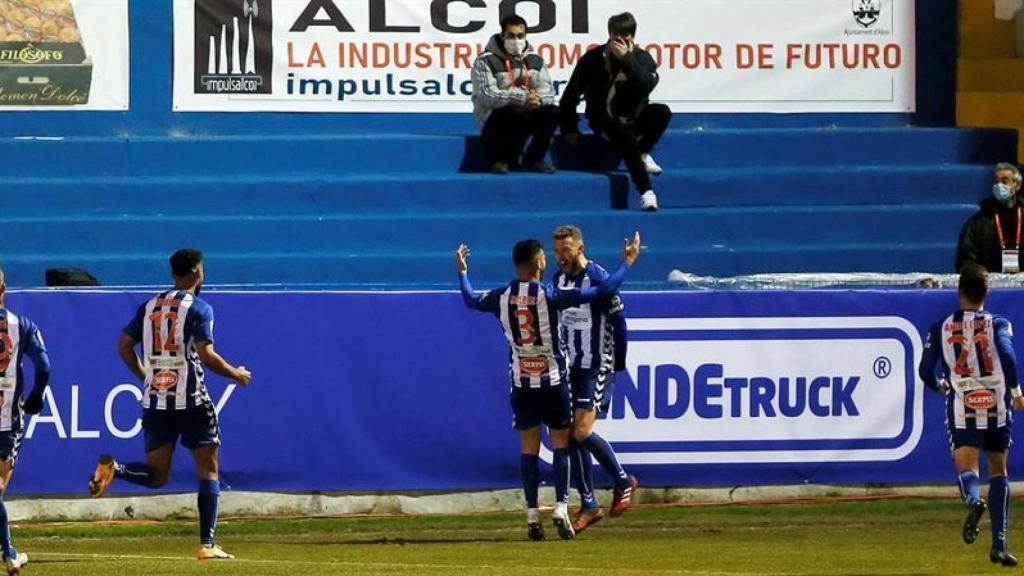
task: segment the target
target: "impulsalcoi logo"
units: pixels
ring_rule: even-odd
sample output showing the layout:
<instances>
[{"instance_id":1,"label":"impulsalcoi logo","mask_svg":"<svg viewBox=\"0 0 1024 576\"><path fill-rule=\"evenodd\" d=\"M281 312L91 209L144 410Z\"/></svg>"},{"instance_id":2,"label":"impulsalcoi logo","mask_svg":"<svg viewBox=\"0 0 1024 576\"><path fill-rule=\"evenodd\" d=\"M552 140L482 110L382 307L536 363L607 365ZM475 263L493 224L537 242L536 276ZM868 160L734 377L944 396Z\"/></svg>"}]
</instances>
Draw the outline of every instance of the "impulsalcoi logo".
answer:
<instances>
[{"instance_id":1,"label":"impulsalcoi logo","mask_svg":"<svg viewBox=\"0 0 1024 576\"><path fill-rule=\"evenodd\" d=\"M195 93L200 94L268 94L272 93L271 76L273 64L272 23L272 0L195 0L194 8L195 34Z\"/></svg>"}]
</instances>

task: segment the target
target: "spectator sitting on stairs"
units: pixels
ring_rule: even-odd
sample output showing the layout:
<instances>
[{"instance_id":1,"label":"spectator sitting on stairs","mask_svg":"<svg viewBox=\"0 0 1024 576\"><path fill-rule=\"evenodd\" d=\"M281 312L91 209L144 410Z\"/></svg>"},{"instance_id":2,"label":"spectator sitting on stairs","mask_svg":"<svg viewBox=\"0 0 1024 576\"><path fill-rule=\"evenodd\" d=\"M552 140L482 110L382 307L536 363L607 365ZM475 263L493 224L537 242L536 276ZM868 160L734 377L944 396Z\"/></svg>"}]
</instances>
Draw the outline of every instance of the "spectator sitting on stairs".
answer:
<instances>
[{"instance_id":1,"label":"spectator sitting on stairs","mask_svg":"<svg viewBox=\"0 0 1024 576\"><path fill-rule=\"evenodd\" d=\"M649 96L658 83L657 65L650 54L635 44L636 21L633 15L627 12L611 17L608 22L609 41L605 44L591 49L580 59L560 100L562 134L568 144L574 147L579 141L577 108L583 95L586 101L586 115L593 131L623 157L634 184L641 195L641 208L646 211L658 210L657 198L653 189L650 176L663 172L650 154L669 125L672 113L667 105L649 103Z\"/></svg>"},{"instance_id":2,"label":"spectator sitting on stairs","mask_svg":"<svg viewBox=\"0 0 1024 576\"><path fill-rule=\"evenodd\" d=\"M510 168L517 170L522 153L522 168L528 171L548 174L555 173L555 168L544 161L558 122L558 110L550 77L543 59L535 53L526 39L527 27L526 21L518 15L512 15L501 20L502 31L491 38L484 52L477 57L472 70L472 79L474 114L481 126L484 139L494 154L490 170L494 174L507 174ZM527 139L532 140L523 153Z\"/></svg>"},{"instance_id":3,"label":"spectator sitting on stairs","mask_svg":"<svg viewBox=\"0 0 1024 576\"><path fill-rule=\"evenodd\" d=\"M1023 266L1021 246L1024 208L1019 197L1023 176L1017 166L1009 163L998 163L994 171L993 197L987 198L980 203L980 209L965 222L960 233L956 257L956 269L959 273L970 263L976 263L990 272L1019 273Z\"/></svg>"}]
</instances>

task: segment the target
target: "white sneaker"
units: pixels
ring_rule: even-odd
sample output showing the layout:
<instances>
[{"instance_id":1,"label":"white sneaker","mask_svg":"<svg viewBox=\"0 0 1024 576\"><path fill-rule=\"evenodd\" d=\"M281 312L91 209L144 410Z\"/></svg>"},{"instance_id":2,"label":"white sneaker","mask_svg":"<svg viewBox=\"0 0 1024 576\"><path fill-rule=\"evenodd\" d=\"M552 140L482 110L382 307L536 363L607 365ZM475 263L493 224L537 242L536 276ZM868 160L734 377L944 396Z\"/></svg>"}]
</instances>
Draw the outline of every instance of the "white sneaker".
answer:
<instances>
[{"instance_id":1,"label":"white sneaker","mask_svg":"<svg viewBox=\"0 0 1024 576\"><path fill-rule=\"evenodd\" d=\"M663 170L655 161L651 155L652 154L642 154L641 158L644 164L646 170L649 174L658 175L662 174Z\"/></svg>"},{"instance_id":2,"label":"white sneaker","mask_svg":"<svg viewBox=\"0 0 1024 576\"><path fill-rule=\"evenodd\" d=\"M552 521L560 538L564 540L572 540L575 535L567 508L564 506L556 506L552 516Z\"/></svg>"},{"instance_id":3,"label":"white sneaker","mask_svg":"<svg viewBox=\"0 0 1024 576\"><path fill-rule=\"evenodd\" d=\"M21 574L21 568L30 561L26 553L17 553L15 558L11 558L9 557L4 559L4 563L9 576L15 576Z\"/></svg>"},{"instance_id":4,"label":"white sneaker","mask_svg":"<svg viewBox=\"0 0 1024 576\"><path fill-rule=\"evenodd\" d=\"M641 209L644 211L657 211L658 207L657 196L653 190L648 190L641 195Z\"/></svg>"},{"instance_id":5,"label":"white sneaker","mask_svg":"<svg viewBox=\"0 0 1024 576\"><path fill-rule=\"evenodd\" d=\"M206 560L219 560L234 559L235 556L226 552L219 545L207 546L204 545L199 548L197 555L197 559L201 561Z\"/></svg>"}]
</instances>

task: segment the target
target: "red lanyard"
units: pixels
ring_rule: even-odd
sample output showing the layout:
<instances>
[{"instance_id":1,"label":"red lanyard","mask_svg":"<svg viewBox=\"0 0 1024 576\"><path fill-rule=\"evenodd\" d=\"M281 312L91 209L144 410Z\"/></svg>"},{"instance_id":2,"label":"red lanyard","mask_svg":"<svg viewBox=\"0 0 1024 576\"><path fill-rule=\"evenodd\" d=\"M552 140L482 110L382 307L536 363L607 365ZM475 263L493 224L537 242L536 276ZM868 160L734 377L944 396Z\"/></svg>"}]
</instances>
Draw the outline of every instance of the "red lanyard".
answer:
<instances>
[{"instance_id":1,"label":"red lanyard","mask_svg":"<svg viewBox=\"0 0 1024 576\"><path fill-rule=\"evenodd\" d=\"M1022 214L1024 214L1024 209L1018 206L1017 220L1016 249L1021 249L1022 231ZM998 211L995 215L995 222L999 239L1002 249L1006 250L1006 243Z\"/></svg>"},{"instance_id":2,"label":"red lanyard","mask_svg":"<svg viewBox=\"0 0 1024 576\"><path fill-rule=\"evenodd\" d=\"M529 92L529 71L524 62L521 68L522 72L521 78L523 82L523 88ZM514 77L510 59L506 59L505 62L507 71L512 82L512 87L514 88L518 86L518 82Z\"/></svg>"}]
</instances>

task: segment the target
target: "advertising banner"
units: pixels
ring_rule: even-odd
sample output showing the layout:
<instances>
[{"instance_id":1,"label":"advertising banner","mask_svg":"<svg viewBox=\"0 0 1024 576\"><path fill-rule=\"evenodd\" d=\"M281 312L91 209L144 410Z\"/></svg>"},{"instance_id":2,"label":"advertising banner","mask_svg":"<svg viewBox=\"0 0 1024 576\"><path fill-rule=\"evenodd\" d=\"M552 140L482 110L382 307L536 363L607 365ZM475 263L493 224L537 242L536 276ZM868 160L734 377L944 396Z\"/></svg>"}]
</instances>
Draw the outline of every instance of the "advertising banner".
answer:
<instances>
[{"instance_id":1,"label":"advertising banner","mask_svg":"<svg viewBox=\"0 0 1024 576\"><path fill-rule=\"evenodd\" d=\"M468 112L471 108L470 68L506 15L516 13L528 20L531 44L548 65L556 92L563 90L577 62L587 50L607 42L607 18L628 9L639 22L636 40L659 63L660 83L652 97L680 112L912 112L915 105L914 0L634 0L626 4L609 0L383 0L174 0L174 110L182 111L439 112Z\"/></svg>"},{"instance_id":2,"label":"advertising banner","mask_svg":"<svg viewBox=\"0 0 1024 576\"><path fill-rule=\"evenodd\" d=\"M610 409L594 428L614 445L624 465L648 486L708 486L778 484L942 484L954 478L944 423L943 398L919 383L916 373L926 329L957 306L952 291L808 291L798 292L625 293L630 335L627 371L617 374ZM245 389L207 372L207 380L222 426L221 470L224 482L235 489L261 491L466 490L517 487L519 439L511 425L507 346L496 318L466 309L457 293L246 293L212 292L202 296L216 310L215 346L224 357L253 371L252 383ZM126 462L144 460L139 385L117 357L116 344L122 329L150 293L33 291L9 293L7 307L32 319L43 330L54 368L44 411L29 420L12 488L19 494L84 494L85 482L101 452ZM987 307L1015 321L1024 320L1024 300L1018 290L992 293ZM194 490L195 476L188 452L179 447L170 490ZM1019 451L1011 450L1011 470L1024 465ZM118 484L114 491L137 492L137 487Z\"/></svg>"},{"instance_id":3,"label":"advertising banner","mask_svg":"<svg viewBox=\"0 0 1024 576\"><path fill-rule=\"evenodd\" d=\"M129 106L129 57L128 0L0 0L0 111L17 110L126 110Z\"/></svg>"}]
</instances>

